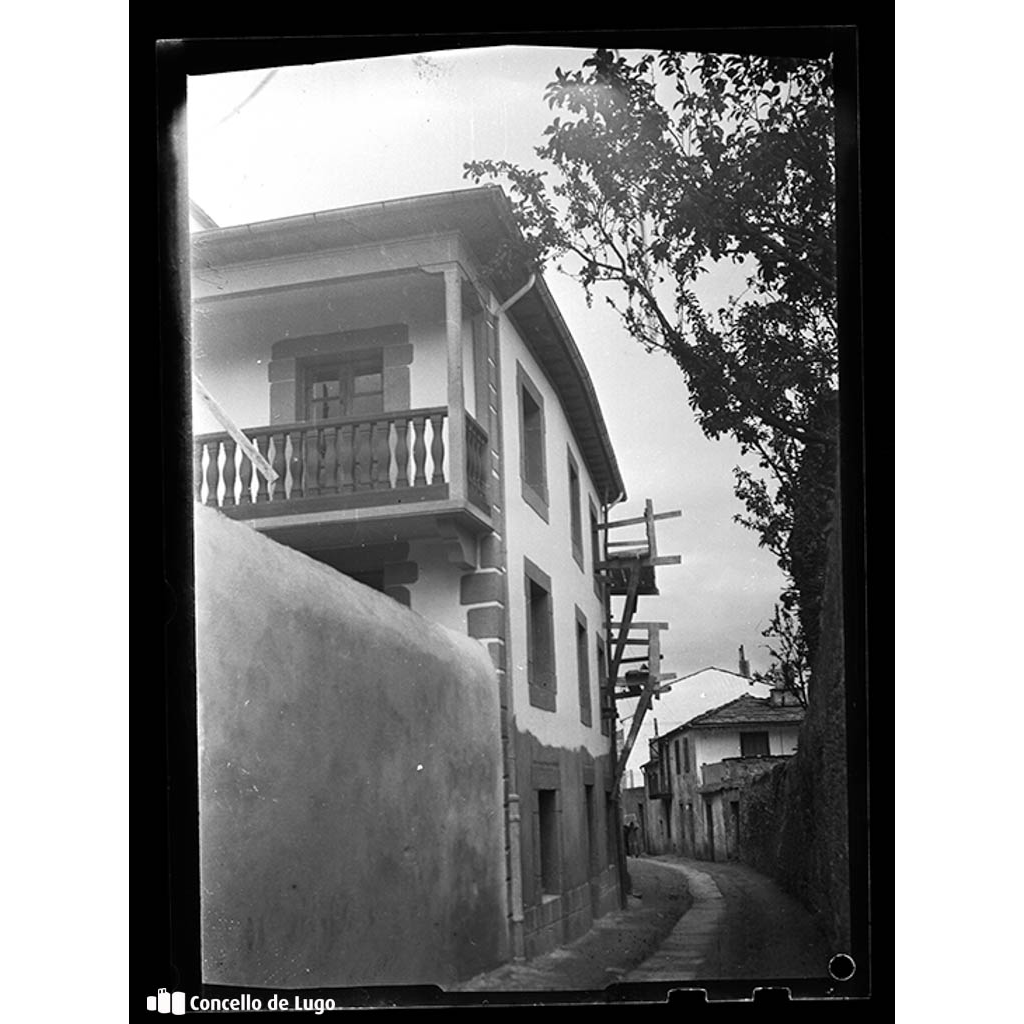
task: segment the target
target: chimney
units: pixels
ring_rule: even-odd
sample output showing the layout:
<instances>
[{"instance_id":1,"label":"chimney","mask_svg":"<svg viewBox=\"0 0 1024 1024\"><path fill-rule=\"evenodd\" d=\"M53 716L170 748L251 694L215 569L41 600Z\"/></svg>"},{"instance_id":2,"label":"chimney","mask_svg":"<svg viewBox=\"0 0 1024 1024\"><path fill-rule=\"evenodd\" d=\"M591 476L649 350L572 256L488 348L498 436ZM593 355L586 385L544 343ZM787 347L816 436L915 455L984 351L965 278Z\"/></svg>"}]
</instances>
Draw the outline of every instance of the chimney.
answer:
<instances>
[{"instance_id":1,"label":"chimney","mask_svg":"<svg viewBox=\"0 0 1024 1024\"><path fill-rule=\"evenodd\" d=\"M745 678L750 679L750 668L749 663L745 657L743 644L739 646L739 674Z\"/></svg>"}]
</instances>

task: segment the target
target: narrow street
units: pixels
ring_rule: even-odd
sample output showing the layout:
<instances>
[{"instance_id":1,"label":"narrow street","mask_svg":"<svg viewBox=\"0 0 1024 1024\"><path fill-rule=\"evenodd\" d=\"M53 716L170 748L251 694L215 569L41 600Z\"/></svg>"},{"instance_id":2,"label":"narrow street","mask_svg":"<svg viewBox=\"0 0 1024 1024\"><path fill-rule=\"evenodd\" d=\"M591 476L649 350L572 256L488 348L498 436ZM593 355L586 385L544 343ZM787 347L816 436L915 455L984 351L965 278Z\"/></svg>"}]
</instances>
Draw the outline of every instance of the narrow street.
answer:
<instances>
[{"instance_id":1,"label":"narrow street","mask_svg":"<svg viewBox=\"0 0 1024 1024\"><path fill-rule=\"evenodd\" d=\"M599 991L614 983L827 977L830 953L812 915L768 878L741 864L698 861L663 855L628 860L634 893L627 909L601 917L590 932L573 943L524 963L511 963L458 986L460 991Z\"/></svg>"},{"instance_id":2,"label":"narrow street","mask_svg":"<svg viewBox=\"0 0 1024 1024\"><path fill-rule=\"evenodd\" d=\"M610 913L597 920L589 932L572 943L526 962L508 964L463 983L456 991L599 991L623 979L626 974L657 952L692 902L686 876L672 867L652 858L631 859L629 869L634 895L629 897L627 909Z\"/></svg>"},{"instance_id":3,"label":"narrow street","mask_svg":"<svg viewBox=\"0 0 1024 1024\"><path fill-rule=\"evenodd\" d=\"M816 921L801 904L780 889L774 882L743 864L689 860L676 857L655 858L685 876L693 899L692 905L654 955L624 977L625 981L768 979L828 977L829 950Z\"/></svg>"}]
</instances>

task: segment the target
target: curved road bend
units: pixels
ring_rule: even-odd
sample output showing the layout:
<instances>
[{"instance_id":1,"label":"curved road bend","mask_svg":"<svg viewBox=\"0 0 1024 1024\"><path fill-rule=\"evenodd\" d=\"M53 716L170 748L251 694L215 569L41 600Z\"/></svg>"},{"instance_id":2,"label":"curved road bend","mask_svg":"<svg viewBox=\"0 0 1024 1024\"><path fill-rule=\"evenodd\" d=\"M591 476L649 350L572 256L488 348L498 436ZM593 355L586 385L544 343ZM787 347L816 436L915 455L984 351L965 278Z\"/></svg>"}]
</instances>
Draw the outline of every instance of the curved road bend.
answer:
<instances>
[{"instance_id":1,"label":"curved road bend","mask_svg":"<svg viewBox=\"0 0 1024 1024\"><path fill-rule=\"evenodd\" d=\"M780 889L777 884L745 865L691 860L668 856L654 859L685 874L694 901L656 953L622 979L630 983L672 980L751 979L828 977L828 962L832 953L814 917L801 904Z\"/></svg>"}]
</instances>

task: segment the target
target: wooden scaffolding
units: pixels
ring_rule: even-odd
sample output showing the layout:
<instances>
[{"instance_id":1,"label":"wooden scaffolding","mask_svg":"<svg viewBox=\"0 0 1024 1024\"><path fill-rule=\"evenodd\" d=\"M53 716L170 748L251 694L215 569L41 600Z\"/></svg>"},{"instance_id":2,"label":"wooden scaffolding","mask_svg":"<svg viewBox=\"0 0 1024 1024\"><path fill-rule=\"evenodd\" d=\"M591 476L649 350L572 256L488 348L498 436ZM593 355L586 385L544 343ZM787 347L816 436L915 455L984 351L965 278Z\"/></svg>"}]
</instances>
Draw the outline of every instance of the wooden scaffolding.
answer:
<instances>
[{"instance_id":1,"label":"wooden scaffolding","mask_svg":"<svg viewBox=\"0 0 1024 1024\"><path fill-rule=\"evenodd\" d=\"M680 517L680 510L655 514L652 500L647 498L643 516L599 524L597 528L605 532L604 557L598 564L604 584L607 644L610 651L607 687L608 700L603 704L602 713L611 720L614 752L615 723L618 717L616 706L618 700L639 698L629 733L616 757L612 796L617 798L627 763L646 713L656 695L668 688L677 676L661 671L661 632L668 629L668 623L657 621L638 621L635 617L640 596L658 595L655 571L657 566L681 564L680 555L659 555L655 525L656 521ZM621 528L643 526L643 536L629 539L611 539L610 532ZM612 619L611 602L614 597L624 598L620 619ZM620 671L625 664L639 664L641 669L624 672L620 682Z\"/></svg>"}]
</instances>

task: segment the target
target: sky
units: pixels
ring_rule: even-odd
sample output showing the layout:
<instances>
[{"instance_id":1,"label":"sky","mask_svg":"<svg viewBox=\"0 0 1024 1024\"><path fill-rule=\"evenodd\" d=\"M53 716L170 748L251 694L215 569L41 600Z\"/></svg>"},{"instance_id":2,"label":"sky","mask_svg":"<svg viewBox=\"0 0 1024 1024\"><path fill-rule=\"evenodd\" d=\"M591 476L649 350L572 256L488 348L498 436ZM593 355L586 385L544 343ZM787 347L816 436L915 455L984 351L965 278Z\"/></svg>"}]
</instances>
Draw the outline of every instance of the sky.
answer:
<instances>
[{"instance_id":1,"label":"sky","mask_svg":"<svg viewBox=\"0 0 1024 1024\"><path fill-rule=\"evenodd\" d=\"M462 164L473 159L505 159L527 166L540 166L534 152L552 115L542 95L556 68L578 69L590 50L537 47L495 47L198 76L189 78L187 134L190 196L220 227L470 186ZM762 636L785 580L770 553L758 547L756 535L732 521L741 508L733 493L733 466L748 465L731 440L708 440L694 422L682 373L666 354L646 354L625 331L616 313L599 298L588 309L580 284L551 268L544 276L589 368L629 495L628 501L612 510L612 519L636 516L649 496L657 511L682 510L682 517L658 523L659 551L682 556L682 564L658 569L660 596L643 598L637 617L670 622L663 639L663 670L686 674L711 665L736 670L741 643L754 671L769 666ZM718 303L743 289L742 271L730 266L707 276L705 297Z\"/></svg>"}]
</instances>

